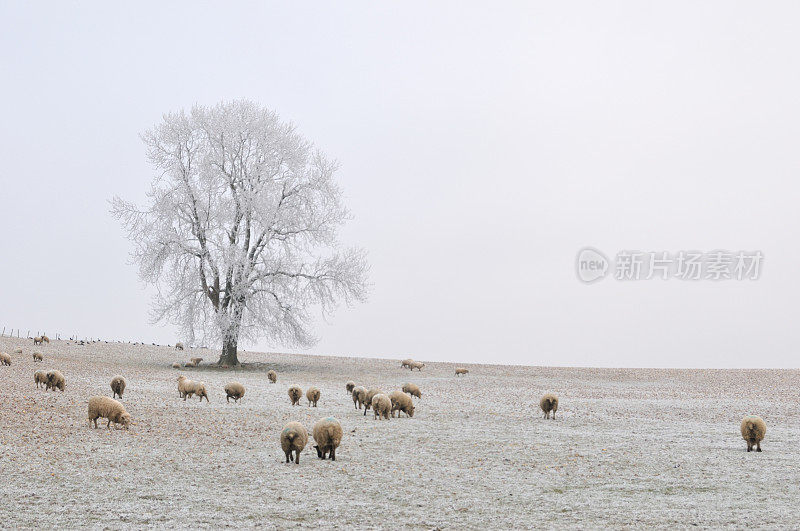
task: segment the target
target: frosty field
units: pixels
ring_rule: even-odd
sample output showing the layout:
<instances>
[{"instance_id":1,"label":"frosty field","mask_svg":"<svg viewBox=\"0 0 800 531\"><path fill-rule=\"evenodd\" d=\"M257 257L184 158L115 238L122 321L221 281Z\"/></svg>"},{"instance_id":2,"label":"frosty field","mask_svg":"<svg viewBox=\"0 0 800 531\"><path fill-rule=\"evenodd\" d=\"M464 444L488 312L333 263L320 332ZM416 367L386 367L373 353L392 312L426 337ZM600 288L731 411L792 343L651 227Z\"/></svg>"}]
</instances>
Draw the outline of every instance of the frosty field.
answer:
<instances>
[{"instance_id":1,"label":"frosty field","mask_svg":"<svg viewBox=\"0 0 800 531\"><path fill-rule=\"evenodd\" d=\"M241 352L240 359L258 366L250 370L170 369L169 364L198 355L215 362L217 352L124 344L67 345L63 340L37 348L28 340L0 338L0 350L12 355L13 365L0 368L0 525L4 527L207 527L230 526L375 528L680 527L800 527L800 411L800 372L772 370L629 370L468 365L470 375L454 378L454 364L428 363L421 373L400 369L398 361ZM345 434L335 462L318 460L310 440L298 464L285 464L278 440L282 425L297 419L310 428L318 418L333 415L341 421ZM407 381L419 384L423 394L414 417L377 421L355 409L343 386L348 379L389 392ZM112 395L108 384L115 374L123 374L129 383L123 402L135 421L130 430L92 429L86 419L87 398L96 394ZM762 415L768 426L762 453L746 453L738 422L747 413ZM210 403L180 400L175 385L180 373L209 384ZM62 370L68 382L64 393L35 389L33 371L50 368ZM322 389L320 407L291 406L286 391L291 384ZM548 390L560 395L556 421L542 419L538 398ZM234 378L248 388L240 405L226 404L223 385ZM265 374L270 367L278 371L278 382L270 385ZM32 363L33 350L44 353L44 363Z\"/></svg>"}]
</instances>

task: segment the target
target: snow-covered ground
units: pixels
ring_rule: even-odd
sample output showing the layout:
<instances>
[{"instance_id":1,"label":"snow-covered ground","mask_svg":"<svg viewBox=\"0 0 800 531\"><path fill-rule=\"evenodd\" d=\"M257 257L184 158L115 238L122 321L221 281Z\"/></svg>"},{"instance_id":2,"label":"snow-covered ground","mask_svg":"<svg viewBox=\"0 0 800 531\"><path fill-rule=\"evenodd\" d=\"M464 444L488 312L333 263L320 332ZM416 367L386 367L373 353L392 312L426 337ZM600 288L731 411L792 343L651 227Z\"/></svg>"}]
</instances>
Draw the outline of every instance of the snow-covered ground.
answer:
<instances>
[{"instance_id":1,"label":"snow-covered ground","mask_svg":"<svg viewBox=\"0 0 800 531\"><path fill-rule=\"evenodd\" d=\"M0 338L0 350L9 353L21 345L24 355L12 354L13 366L0 368L0 527L234 526L376 528L672 527L677 526L800 528L800 372L772 370L630 370L469 365L469 376L454 378L454 364L428 363L421 373L401 369L396 361L242 352L242 361L266 363L263 370L170 369L171 362L199 355L214 362L216 353L124 344L69 345L63 341L37 348L28 340ZM279 444L279 429L292 419L311 427L317 419L332 415L340 420L346 432L335 462L318 460L310 442L297 465L285 463ZM423 394L414 417L377 421L355 409L343 386L348 379L389 392L409 381L419 384ZM85 416L89 396L110 393L109 381L117 373L129 381L123 402L136 423L128 430L91 429ZM739 432L739 419L749 413L762 415L768 427L762 453L747 453ZM180 400L175 385L179 372L208 383L211 403ZM67 378L65 393L36 390L32 374L37 369L58 368ZM291 406L286 392L291 384L322 389L320 407ZM546 390L558 393L561 405L555 421L543 419L536 404ZM234 378L248 388L240 405L226 404L222 387ZM269 384L265 370L271 367L278 372L278 384ZM32 363L33 350L44 353L45 363Z\"/></svg>"}]
</instances>

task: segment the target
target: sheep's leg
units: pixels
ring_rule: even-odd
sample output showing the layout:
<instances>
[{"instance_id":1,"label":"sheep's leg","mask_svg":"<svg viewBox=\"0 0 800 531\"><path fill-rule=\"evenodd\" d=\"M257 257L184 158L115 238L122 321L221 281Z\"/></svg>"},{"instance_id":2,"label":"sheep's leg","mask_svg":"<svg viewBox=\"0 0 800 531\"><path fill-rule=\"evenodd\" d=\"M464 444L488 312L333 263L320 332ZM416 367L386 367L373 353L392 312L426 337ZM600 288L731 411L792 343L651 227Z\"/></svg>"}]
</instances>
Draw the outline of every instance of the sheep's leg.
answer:
<instances>
[{"instance_id":1,"label":"sheep's leg","mask_svg":"<svg viewBox=\"0 0 800 531\"><path fill-rule=\"evenodd\" d=\"M300 452L299 450L295 450L295 464L299 464L299 460Z\"/></svg>"},{"instance_id":2,"label":"sheep's leg","mask_svg":"<svg viewBox=\"0 0 800 531\"><path fill-rule=\"evenodd\" d=\"M760 441L757 442L757 447L756 451L759 452L761 452L762 451L760 447Z\"/></svg>"},{"instance_id":3,"label":"sheep's leg","mask_svg":"<svg viewBox=\"0 0 800 531\"><path fill-rule=\"evenodd\" d=\"M748 439L747 444L747 452L751 452L752 450L752 444Z\"/></svg>"},{"instance_id":4,"label":"sheep's leg","mask_svg":"<svg viewBox=\"0 0 800 531\"><path fill-rule=\"evenodd\" d=\"M554 410L553 412L553 419L554 421L556 417L556 413Z\"/></svg>"},{"instance_id":5,"label":"sheep's leg","mask_svg":"<svg viewBox=\"0 0 800 531\"><path fill-rule=\"evenodd\" d=\"M108 428L110 428L111 421L110 417L108 420L107 427Z\"/></svg>"},{"instance_id":6,"label":"sheep's leg","mask_svg":"<svg viewBox=\"0 0 800 531\"><path fill-rule=\"evenodd\" d=\"M286 463L289 463L291 458L291 450L285 452L286 459Z\"/></svg>"},{"instance_id":7,"label":"sheep's leg","mask_svg":"<svg viewBox=\"0 0 800 531\"><path fill-rule=\"evenodd\" d=\"M330 459L334 461L335 461L335 447L331 447L330 452Z\"/></svg>"}]
</instances>

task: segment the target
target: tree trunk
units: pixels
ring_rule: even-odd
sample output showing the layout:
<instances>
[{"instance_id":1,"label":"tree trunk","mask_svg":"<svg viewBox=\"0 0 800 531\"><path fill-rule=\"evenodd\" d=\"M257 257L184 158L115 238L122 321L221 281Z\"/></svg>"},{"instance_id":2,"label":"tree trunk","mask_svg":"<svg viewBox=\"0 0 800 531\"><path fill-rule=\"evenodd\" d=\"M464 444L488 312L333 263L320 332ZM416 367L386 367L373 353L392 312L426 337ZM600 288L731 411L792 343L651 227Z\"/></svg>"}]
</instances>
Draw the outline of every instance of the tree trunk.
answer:
<instances>
[{"instance_id":1,"label":"tree trunk","mask_svg":"<svg viewBox=\"0 0 800 531\"><path fill-rule=\"evenodd\" d=\"M226 339L223 343L223 347L221 356L218 362L219 366L225 366L234 367L239 365L239 362L237 354L237 346L238 342L237 339Z\"/></svg>"}]
</instances>

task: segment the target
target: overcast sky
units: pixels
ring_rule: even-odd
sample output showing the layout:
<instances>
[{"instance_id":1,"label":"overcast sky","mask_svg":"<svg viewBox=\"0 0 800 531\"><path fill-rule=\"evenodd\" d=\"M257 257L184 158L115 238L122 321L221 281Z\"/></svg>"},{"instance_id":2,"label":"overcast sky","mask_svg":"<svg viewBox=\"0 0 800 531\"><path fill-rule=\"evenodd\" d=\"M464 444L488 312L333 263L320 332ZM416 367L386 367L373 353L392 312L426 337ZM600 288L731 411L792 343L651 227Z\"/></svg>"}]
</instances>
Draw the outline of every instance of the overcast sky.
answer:
<instances>
[{"instance_id":1,"label":"overcast sky","mask_svg":"<svg viewBox=\"0 0 800 531\"><path fill-rule=\"evenodd\" d=\"M115 195L142 201L153 175L138 135L171 110L245 97L272 108L342 165L338 177L354 217L343 233L343 241L368 249L373 289L368 303L341 311L317 328L320 340L310 353L474 362L597 366L796 367L800 335L796 310L800 293L800 243L797 238L800 158L800 7L795 3L651 2L418 2L132 3L1 2L0 6L0 327L168 343L176 341L176 327L149 324L149 291L138 280L122 230L109 214L108 200ZM754 281L620 281L609 277L587 286L576 278L576 253L590 245L612 258L618 251L759 250L765 255L760 278ZM259 344L246 347L285 351L281 344Z\"/></svg>"}]
</instances>

